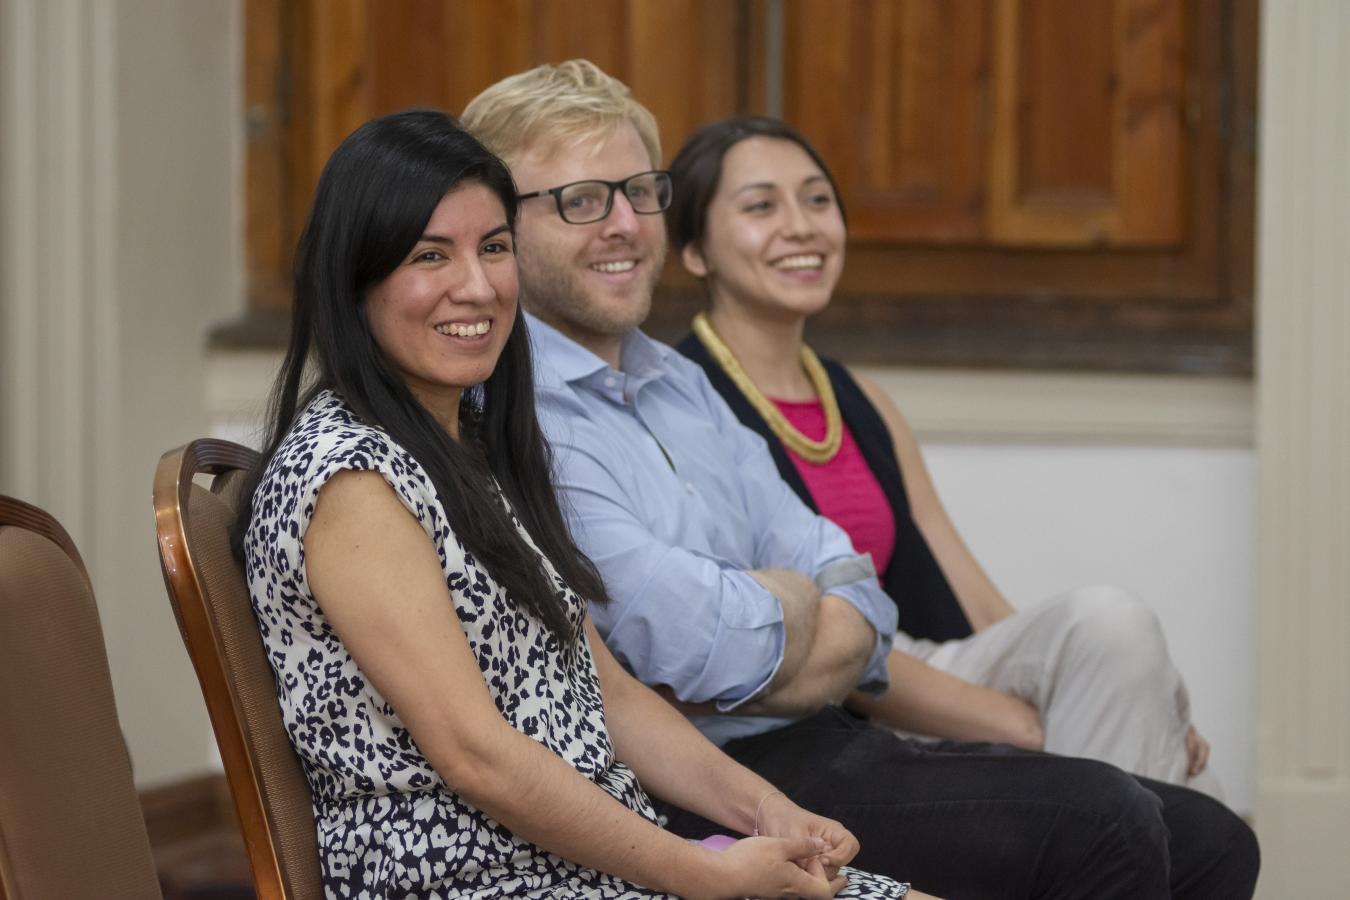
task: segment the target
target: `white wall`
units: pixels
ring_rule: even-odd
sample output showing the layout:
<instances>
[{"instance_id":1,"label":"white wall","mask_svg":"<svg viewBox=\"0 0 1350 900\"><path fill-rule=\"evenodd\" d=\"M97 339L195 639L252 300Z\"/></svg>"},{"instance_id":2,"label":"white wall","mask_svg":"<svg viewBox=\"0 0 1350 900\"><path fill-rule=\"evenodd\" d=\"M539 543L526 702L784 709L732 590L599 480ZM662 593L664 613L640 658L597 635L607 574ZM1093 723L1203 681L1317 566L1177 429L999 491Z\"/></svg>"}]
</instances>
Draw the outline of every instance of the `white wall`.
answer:
<instances>
[{"instance_id":1,"label":"white wall","mask_svg":"<svg viewBox=\"0 0 1350 900\"><path fill-rule=\"evenodd\" d=\"M152 473L161 452L207 431L203 350L207 327L237 314L242 305L240 4L236 1L187 3L170 0L0 0L0 287L0 489L53 511L71 532L89 565L98 598L121 720L142 787L196 773L210 762L213 746L200 693L170 612L157 562L150 496Z\"/></svg>"},{"instance_id":2,"label":"white wall","mask_svg":"<svg viewBox=\"0 0 1350 900\"><path fill-rule=\"evenodd\" d=\"M1015 606L1027 606L1076 585L1107 582L1129 590L1153 608L1162 622L1173 657L1189 686L1195 723L1213 745L1212 765L1231 805L1243 812L1251 811L1255 688L1254 575L1255 477L1253 388L1249 380L1207 377L903 369L868 369L867 373L895 399L918 435L940 496L970 548Z\"/></svg>"},{"instance_id":3,"label":"white wall","mask_svg":"<svg viewBox=\"0 0 1350 900\"><path fill-rule=\"evenodd\" d=\"M1102 582L1123 587L1149 604L1161 619L1174 659L1188 684L1195 724L1213 745L1212 767L1234 809L1250 811L1251 742L1253 731L1254 653L1252 572L1255 464L1252 450L1239 448L924 443L924 452L941 497L973 552L1015 606L1026 607L1069 587Z\"/></svg>"}]
</instances>

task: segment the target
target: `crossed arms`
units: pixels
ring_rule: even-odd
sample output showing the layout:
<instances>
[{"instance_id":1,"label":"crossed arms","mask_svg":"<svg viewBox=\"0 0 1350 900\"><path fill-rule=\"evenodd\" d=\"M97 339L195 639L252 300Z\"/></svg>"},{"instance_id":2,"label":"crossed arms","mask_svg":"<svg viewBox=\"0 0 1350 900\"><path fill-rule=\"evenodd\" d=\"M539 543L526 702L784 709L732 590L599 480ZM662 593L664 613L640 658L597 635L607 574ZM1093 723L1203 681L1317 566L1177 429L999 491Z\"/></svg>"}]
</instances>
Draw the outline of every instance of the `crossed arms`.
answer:
<instances>
[{"instance_id":1,"label":"crossed arms","mask_svg":"<svg viewBox=\"0 0 1350 900\"><path fill-rule=\"evenodd\" d=\"M710 441L700 447L714 462L701 468L666 448L680 438L655 432L642 437L662 452L643 460L641 442L622 448L614 430L574 417L548 430L556 454L555 479L579 545L598 565L615 602L593 613L598 628L621 663L689 715L726 714L799 718L837 702L906 729L955 739L998 740L1035 748L1041 740L1037 712L1019 699L953 677L889 647L895 628L895 606L841 529L809 510L781 479L762 440L740 424L717 396L706 401Z\"/></svg>"}]
</instances>

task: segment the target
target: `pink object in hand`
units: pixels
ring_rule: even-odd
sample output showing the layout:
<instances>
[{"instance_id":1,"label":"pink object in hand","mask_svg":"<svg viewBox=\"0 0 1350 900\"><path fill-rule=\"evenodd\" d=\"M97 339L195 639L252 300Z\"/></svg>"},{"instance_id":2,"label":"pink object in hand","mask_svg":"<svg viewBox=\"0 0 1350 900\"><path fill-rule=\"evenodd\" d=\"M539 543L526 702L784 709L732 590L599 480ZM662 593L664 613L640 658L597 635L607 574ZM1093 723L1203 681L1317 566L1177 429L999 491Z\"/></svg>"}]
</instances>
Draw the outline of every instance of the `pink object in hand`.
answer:
<instances>
[{"instance_id":1,"label":"pink object in hand","mask_svg":"<svg viewBox=\"0 0 1350 900\"><path fill-rule=\"evenodd\" d=\"M736 843L738 839L727 835L717 834L705 838L697 842L698 845L714 851L721 852Z\"/></svg>"}]
</instances>

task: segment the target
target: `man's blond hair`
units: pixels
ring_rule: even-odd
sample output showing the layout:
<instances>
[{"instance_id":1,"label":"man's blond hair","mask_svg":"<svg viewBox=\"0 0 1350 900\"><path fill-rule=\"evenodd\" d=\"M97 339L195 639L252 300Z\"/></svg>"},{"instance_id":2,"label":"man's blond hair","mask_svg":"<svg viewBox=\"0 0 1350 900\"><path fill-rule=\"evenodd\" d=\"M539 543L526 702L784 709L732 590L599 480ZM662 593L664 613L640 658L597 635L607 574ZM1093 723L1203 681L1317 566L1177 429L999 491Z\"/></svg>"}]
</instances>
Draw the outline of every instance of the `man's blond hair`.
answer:
<instances>
[{"instance_id":1,"label":"man's blond hair","mask_svg":"<svg viewBox=\"0 0 1350 900\"><path fill-rule=\"evenodd\" d=\"M538 145L557 148L583 139L608 136L627 123L634 127L655 166L660 166L661 156L658 128L652 113L633 97L629 88L588 60L574 59L555 65L546 64L506 78L485 89L467 105L460 120L463 127L510 164Z\"/></svg>"}]
</instances>

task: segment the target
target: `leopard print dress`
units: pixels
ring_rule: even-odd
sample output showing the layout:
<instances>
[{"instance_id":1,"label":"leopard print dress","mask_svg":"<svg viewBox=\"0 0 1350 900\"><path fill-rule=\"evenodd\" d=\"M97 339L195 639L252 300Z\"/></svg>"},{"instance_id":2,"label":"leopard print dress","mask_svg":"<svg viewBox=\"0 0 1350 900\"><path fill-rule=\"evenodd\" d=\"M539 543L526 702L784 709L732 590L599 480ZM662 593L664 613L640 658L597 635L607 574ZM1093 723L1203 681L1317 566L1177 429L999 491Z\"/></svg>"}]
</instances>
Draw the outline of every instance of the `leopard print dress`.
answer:
<instances>
[{"instance_id":1,"label":"leopard print dress","mask_svg":"<svg viewBox=\"0 0 1350 900\"><path fill-rule=\"evenodd\" d=\"M509 724L553 751L591 781L643 817L656 822L655 812L632 771L617 759L606 727L597 672L585 637L565 649L542 623L519 610L451 532L436 492L423 468L382 431L361 422L334 393L321 392L302 413L268 465L254 497L254 514L244 542L247 582L276 684L284 725L300 758L313 795L325 892L329 898L585 898L591 900L667 897L562 859L519 837L453 792L425 759L396 713L364 676L317 605L307 581L302 540L323 484L340 470L365 470L381 474L436 547L455 608L494 702ZM851 873L851 884L839 897L899 897L904 887L883 879ZM541 562L566 600L571 621L579 628L585 606L541 553Z\"/></svg>"}]
</instances>

